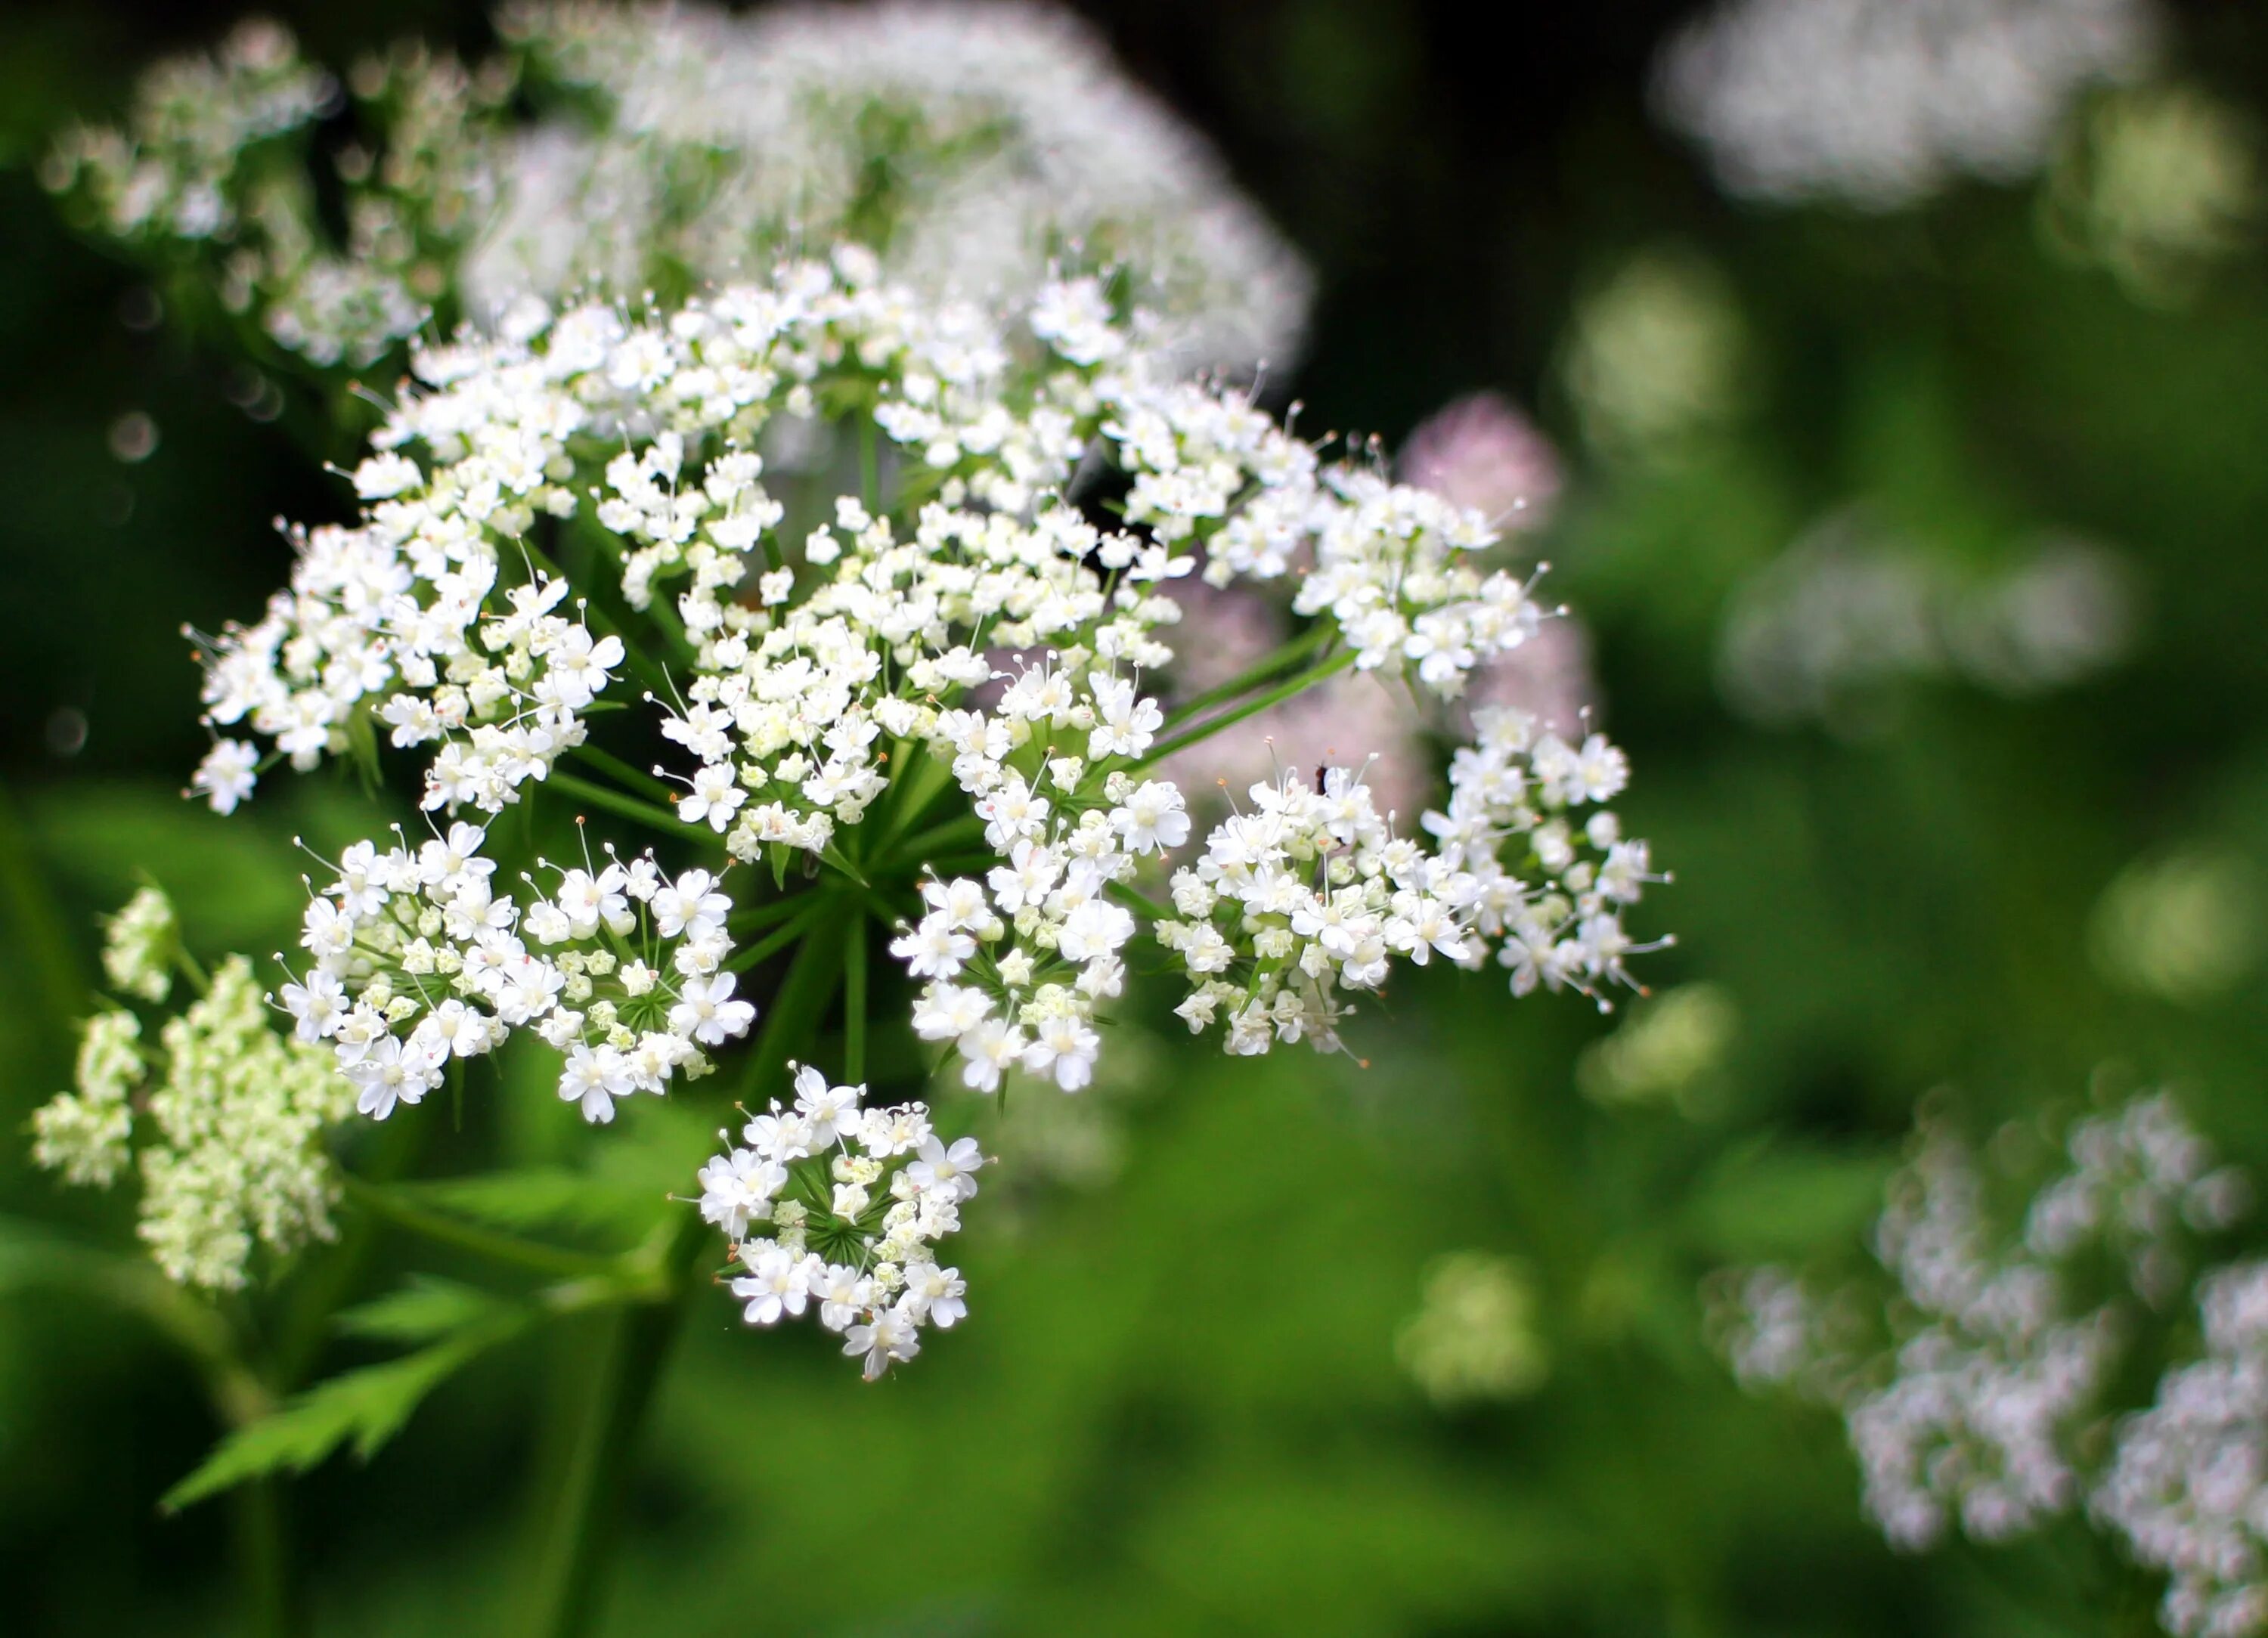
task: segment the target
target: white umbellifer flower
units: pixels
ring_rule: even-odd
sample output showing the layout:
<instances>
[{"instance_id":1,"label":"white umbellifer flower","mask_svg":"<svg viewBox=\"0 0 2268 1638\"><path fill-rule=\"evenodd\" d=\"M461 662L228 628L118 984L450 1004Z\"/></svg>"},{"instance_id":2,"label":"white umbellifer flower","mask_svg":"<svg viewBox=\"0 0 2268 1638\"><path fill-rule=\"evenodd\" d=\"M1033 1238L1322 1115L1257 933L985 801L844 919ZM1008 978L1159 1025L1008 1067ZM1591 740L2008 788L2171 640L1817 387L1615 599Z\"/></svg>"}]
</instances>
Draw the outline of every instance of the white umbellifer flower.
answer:
<instances>
[{"instance_id":1,"label":"white umbellifer flower","mask_svg":"<svg viewBox=\"0 0 2268 1638\"><path fill-rule=\"evenodd\" d=\"M2205 1351L2203 1359L2170 1371L2160 1381L2154 1404L2121 1425L2110 1466L2089 1501L2094 1517L2120 1536L2139 1561L2169 1576L2160 1617L2176 1638L2247 1638L2268 1627L2268 1264L2254 1261L2227 1267L2202 1282L2199 1293Z\"/></svg>"},{"instance_id":2,"label":"white umbellifer flower","mask_svg":"<svg viewBox=\"0 0 2268 1638\"><path fill-rule=\"evenodd\" d=\"M357 1109L379 1120L423 1101L459 1062L532 1032L558 1056L558 1097L600 1124L627 1099L699 1075L755 1021L737 971L800 937L838 890L909 911L887 948L918 983L909 1023L966 1088L991 1093L1023 1075L1079 1093L1098 1077L1103 1010L1160 948L1179 957L1192 988L1180 1015L1240 1055L1299 1042L1333 1051L1351 995L1386 985L1396 961L1505 968L1513 994L1569 988L1604 1002L1638 950L1622 918L1659 874L1609 807L1629 782L1627 759L1596 732L1555 733L1522 711L1478 706L1440 810L1403 826L1348 766L1284 773L1204 834L1160 764L1271 697L1344 671L1451 706L1545 622L1481 514L1295 439L1234 386L1186 378L1147 320L1092 275L1057 279L997 308L933 300L883 277L875 254L851 246L670 309L592 302L425 348L351 479L362 508L353 523L294 533L301 556L263 619L205 644L209 718L242 723L299 768L392 745L422 760L432 840L357 842L310 898L301 925L308 970L279 991L298 1042L328 1047ZM880 1111L806 1069L792 1110L775 1106L701 1173L702 1211L740 1245L747 1317L762 1325L811 1309L877 1375L964 1312L960 1277L933 1255L984 1162L973 1140L941 1141L917 1105ZM1169 717L1159 690L1183 605L1246 581L1276 588L1305 630L1284 664ZM537 863L523 892L501 881L464 809L492 814L547 783L707 853L669 877L652 855ZM646 773L588 743L589 720L634 669L678 768ZM823 466L771 493L766 456L821 432L857 452L858 493L828 492ZM1087 474L1115 466L1126 485L1108 527L1080 504ZM806 911L750 900L791 874L833 878ZM57 1127L58 1163L99 1169L107 1139ZM779 930L735 958L734 924Z\"/></svg>"},{"instance_id":3,"label":"white umbellifer flower","mask_svg":"<svg viewBox=\"0 0 2268 1638\"><path fill-rule=\"evenodd\" d=\"M1877 211L1918 202L1964 173L2003 183L2029 174L2044 161L2067 106L2090 84L2130 78L2147 62L2157 28L2148 0L1724 0L1667 47L1657 70L1657 100L1667 121L1701 143L1720 183L1733 194L1780 202L1826 197Z\"/></svg>"},{"instance_id":4,"label":"white umbellifer flower","mask_svg":"<svg viewBox=\"0 0 2268 1638\"><path fill-rule=\"evenodd\" d=\"M361 524L309 534L293 591L261 625L212 644L206 694L218 720L246 716L304 764L349 741L372 716L405 747L437 740L427 805L498 808L581 744L583 708L627 651L567 614L567 587L519 552L554 518L585 512L617 542L623 601L682 623L685 679L662 732L698 759L677 812L744 863L829 849L892 787L884 772L928 759L971 804L998 868L927 882L924 914L890 948L932 991L917 1004L919 1032L954 1042L966 1085L990 1091L1017 1069L1083 1087L1101 1047L1090 1019L1123 986L1126 949L1156 913L1134 880L1193 834L1179 788L1149 774L1167 728L1142 679L1173 664L1174 581L1299 578L1292 608L1343 642L1357 670L1401 673L1439 700L1531 639L1543 619L1521 581L1479 559L1493 537L1479 516L1297 443L1234 389L1177 379L1085 279L1044 287L1026 311L936 305L877 279L873 258L848 249L651 319L588 305L516 340L470 339L428 351L357 478L371 496ZM1596 734L1571 744L1515 712L1481 710L1478 743L1452 763L1448 808L1425 819L1433 846L1398 834L1353 772L1284 777L1206 841L1204 859L1170 876L1176 911L1150 930L1189 967L1200 1010L1241 1054L1300 1039L1335 1048L1343 991L1379 988L1396 956L1477 966L1496 953L1518 992L1627 982L1623 911L1656 876L1603 812L1628 777L1622 756ZM589 937L593 884L578 876L539 905L428 895L498 1023L588 1045L563 1091L595 1117L626 1083L593 1027L536 955L503 943ZM755 448L772 422L852 389L872 396L876 474L914 497L882 516L847 495L792 542ZM730 900L696 870L646 894L658 934L695 940L687 977L706 977ZM306 945L320 965L351 959L377 879L360 856L309 913ZM1099 530L1064 496L1081 461L1100 455L1129 472L1124 533ZM703 1046L696 1002L678 995L674 1039Z\"/></svg>"},{"instance_id":5,"label":"white umbellifer flower","mask_svg":"<svg viewBox=\"0 0 2268 1638\"><path fill-rule=\"evenodd\" d=\"M475 69L416 45L363 61L339 82L300 59L290 33L272 22L246 24L214 53L168 60L145 73L122 129L75 129L55 145L44 173L99 231L151 261L200 263L230 310L255 321L269 340L321 367L371 365L439 315L469 314L505 337L526 340L560 303L598 290L624 297L743 277L782 255L850 238L876 245L894 275L938 296L1028 300L1063 268L1103 272L1161 320L1149 341L1195 365L1285 362L1299 345L1313 283L1304 263L1235 187L1208 143L1120 70L1097 33L1070 12L1022 0L908 0L857 9L780 4L743 18L696 6L508 4L497 18L505 52ZM1099 364L1128 343L1099 287L1057 283L1045 298L1067 358ZM361 140L316 163L316 128L352 95ZM552 92L542 123L520 124L512 95L525 75ZM318 202L339 195L346 229L341 243Z\"/></svg>"},{"instance_id":6,"label":"white umbellifer flower","mask_svg":"<svg viewBox=\"0 0 2268 1638\"><path fill-rule=\"evenodd\" d=\"M324 1132L345 1115L354 1093L322 1050L275 1032L247 962L232 956L219 965L202 995L159 1028L155 1049L144 1047L139 1019L125 1010L100 1014L88 1022L77 1064L77 1089L54 1098L33 1116L34 1159L75 1184L107 1186L135 1155L143 1184L139 1233L165 1274L177 1282L213 1289L242 1288L255 1245L285 1255L310 1239L330 1239L338 1180L322 1142Z\"/></svg>"},{"instance_id":7,"label":"white umbellifer flower","mask_svg":"<svg viewBox=\"0 0 2268 1638\"><path fill-rule=\"evenodd\" d=\"M550 122L524 135L499 182L506 207L464 270L468 310L491 313L529 290L549 297L594 283L627 294L649 286L656 264L681 266L697 282L742 276L784 253L849 235L875 245L891 275L930 294L1018 300L1048 285L1054 265L1124 268L1135 299L1161 315L1175 349L1192 362L1232 365L1286 361L1302 332L1312 281L1299 258L1235 187L1210 146L1119 69L1099 34L1071 12L1023 0L901 0L860 7L775 4L740 18L696 5L620 7L580 0L506 4L498 26L538 75L556 77L605 105L594 125ZM1065 357L1083 365L1105 362L1127 344L1099 290L1071 283L1042 297Z\"/></svg>"},{"instance_id":8,"label":"white umbellifer flower","mask_svg":"<svg viewBox=\"0 0 2268 1638\"><path fill-rule=\"evenodd\" d=\"M815 1306L819 1324L845 1337L844 1355L861 1359L868 1380L919 1353L921 1326L949 1328L966 1315L965 1286L957 1269L938 1266L935 1242L959 1229L959 1204L978 1192L974 1174L985 1163L973 1138L946 1145L932 1133L925 1105L862 1109L865 1087L832 1085L816 1068L804 1064L794 1076L798 1099L792 1111L776 1101L743 1128L743 1145L711 1159L700 1172L703 1216L723 1229L745 1274L730 1282L748 1324L770 1326Z\"/></svg>"},{"instance_id":9,"label":"white umbellifer flower","mask_svg":"<svg viewBox=\"0 0 2268 1638\"><path fill-rule=\"evenodd\" d=\"M1714 1339L1746 1385L1788 1385L1842 1412L1863 1475L1866 1509L1894 1545L1916 1549L1933 1546L1951 1530L1987 1543L2022 1536L2088 1497L2092 1458L2086 1436L2140 1317L2167 1307L2189 1276L2191 1236L2228 1227L2243 1211L2249 1192L2242 1173L2214 1164L2211 1147L2189 1127L2168 1095L2157 1092L2073 1125L2066 1141L2066 1168L2035 1193L2014 1234L1996 1217L1987 1194L1997 1179L1937 1116L1925 1114L1908 1166L1893 1179L1874 1241L1876 1256L1898 1289L1889 1304L1870 1304L1854 1287L1826 1300L1786 1270L1727 1271L1712 1300ZM2125 1277L2108 1300L2089 1301L2080 1267L2114 1267ZM1889 1347L1874 1351L1864 1338L1887 1329Z\"/></svg>"},{"instance_id":10,"label":"white umbellifer flower","mask_svg":"<svg viewBox=\"0 0 2268 1638\"><path fill-rule=\"evenodd\" d=\"M735 974L721 969L733 945L724 922L729 902L708 871L695 869L665 878L648 856L597 870L538 865L559 878L559 897L521 901L493 893L479 830L461 823L416 848L357 843L342 856L337 878L308 903L300 944L315 964L303 981L285 985L279 998L302 1039L330 1041L361 1113L382 1120L439 1085L452 1061L494 1052L518 1029L531 1030L563 1057L558 1094L595 1124L612 1120L618 1100L708 1072L706 1050L747 1033L756 1008L735 995Z\"/></svg>"},{"instance_id":11,"label":"white umbellifer flower","mask_svg":"<svg viewBox=\"0 0 2268 1638\"><path fill-rule=\"evenodd\" d=\"M240 739L219 738L199 766L192 781L192 794L203 795L213 812L226 815L251 796L255 785L259 753L256 747Z\"/></svg>"}]
</instances>

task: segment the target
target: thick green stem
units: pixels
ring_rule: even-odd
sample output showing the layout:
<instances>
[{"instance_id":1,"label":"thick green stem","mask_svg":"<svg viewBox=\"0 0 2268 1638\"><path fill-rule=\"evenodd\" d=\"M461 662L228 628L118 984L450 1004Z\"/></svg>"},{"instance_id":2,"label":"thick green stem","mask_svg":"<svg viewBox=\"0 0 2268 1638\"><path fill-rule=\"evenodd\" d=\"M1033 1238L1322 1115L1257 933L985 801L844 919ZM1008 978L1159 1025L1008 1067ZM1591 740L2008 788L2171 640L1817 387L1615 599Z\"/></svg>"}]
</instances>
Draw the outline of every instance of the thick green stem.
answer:
<instances>
[{"instance_id":1,"label":"thick green stem","mask_svg":"<svg viewBox=\"0 0 2268 1638\"><path fill-rule=\"evenodd\" d=\"M233 1491L232 1542L243 1590L239 1629L258 1638L290 1638L305 1629L290 1573L290 1554L284 1497L284 1480L270 1476L247 1480Z\"/></svg>"},{"instance_id":2,"label":"thick green stem","mask_svg":"<svg viewBox=\"0 0 2268 1638\"><path fill-rule=\"evenodd\" d=\"M615 1318L572 1454L566 1465L540 1555L529 1631L538 1638L578 1638L592 1630L600 1614L602 1576L641 1432L685 1309L704 1282L697 1275L705 1253L716 1245L713 1230L687 1208L664 1254L662 1297L657 1302L630 1307ZM839 920L821 919L803 944L770 1006L739 1088L742 1102L753 1101L815 1037L842 976L843 928Z\"/></svg>"}]
</instances>

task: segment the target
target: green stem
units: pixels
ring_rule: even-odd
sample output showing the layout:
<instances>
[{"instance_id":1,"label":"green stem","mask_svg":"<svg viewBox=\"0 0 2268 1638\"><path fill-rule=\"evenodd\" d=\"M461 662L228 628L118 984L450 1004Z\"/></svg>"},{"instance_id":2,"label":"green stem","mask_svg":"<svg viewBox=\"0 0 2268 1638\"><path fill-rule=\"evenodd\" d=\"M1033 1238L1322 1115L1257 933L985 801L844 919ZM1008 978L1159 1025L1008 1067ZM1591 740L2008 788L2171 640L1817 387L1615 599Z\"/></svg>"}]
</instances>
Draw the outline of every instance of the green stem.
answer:
<instances>
[{"instance_id":1,"label":"green stem","mask_svg":"<svg viewBox=\"0 0 2268 1638\"><path fill-rule=\"evenodd\" d=\"M1293 638L1234 678L1179 704L1166 718L1166 726L1174 727L1214 705L1232 700L1300 658L1331 636L1336 629L1335 622L1319 621L1307 631Z\"/></svg>"},{"instance_id":2,"label":"green stem","mask_svg":"<svg viewBox=\"0 0 2268 1638\"><path fill-rule=\"evenodd\" d=\"M289 1638L305 1629L291 1583L283 1480L271 1475L240 1483L232 1493L232 1543L244 1590L244 1604L239 1612L243 1631L261 1638Z\"/></svg>"},{"instance_id":3,"label":"green stem","mask_svg":"<svg viewBox=\"0 0 2268 1638\"><path fill-rule=\"evenodd\" d=\"M607 1552L616 1537L616 1515L644 1423L687 1304L703 1282L696 1277L705 1252L715 1245L713 1230L689 1209L682 1215L663 1257L664 1294L659 1302L628 1308L615 1317L573 1454L565 1465L557 1502L539 1558L530 1631L537 1638L580 1638L593 1628L600 1612L599 1595ZM815 1036L841 976L841 924L822 918L799 952L772 1003L740 1083L741 1101L752 1101Z\"/></svg>"},{"instance_id":4,"label":"green stem","mask_svg":"<svg viewBox=\"0 0 2268 1638\"><path fill-rule=\"evenodd\" d=\"M845 1083L862 1086L865 1082L867 1039L867 986L868 922L863 907L850 915L844 935L843 983L844 1056L843 1076Z\"/></svg>"},{"instance_id":5,"label":"green stem","mask_svg":"<svg viewBox=\"0 0 2268 1638\"><path fill-rule=\"evenodd\" d=\"M737 972L747 970L804 937L814 922L821 916L841 895L830 892L816 892L798 899L799 911L792 919L764 938L736 952L725 964L727 970Z\"/></svg>"},{"instance_id":6,"label":"green stem","mask_svg":"<svg viewBox=\"0 0 2268 1638\"><path fill-rule=\"evenodd\" d=\"M1200 742L1232 724L1275 706L1352 665L1358 655L1350 649L1300 673L1288 680L1186 731L1152 746L1147 753L1126 770L1130 774L1148 768L1179 751Z\"/></svg>"},{"instance_id":7,"label":"green stem","mask_svg":"<svg viewBox=\"0 0 2268 1638\"><path fill-rule=\"evenodd\" d=\"M634 819L668 834L682 834L689 832L713 836L705 826L691 825L678 819L674 811L561 771L555 768L546 782L553 788L595 805Z\"/></svg>"},{"instance_id":8,"label":"green stem","mask_svg":"<svg viewBox=\"0 0 2268 1638\"><path fill-rule=\"evenodd\" d=\"M677 793L674 788L659 776L587 742L573 748L568 754L589 762L595 768L662 800L674 802Z\"/></svg>"}]
</instances>

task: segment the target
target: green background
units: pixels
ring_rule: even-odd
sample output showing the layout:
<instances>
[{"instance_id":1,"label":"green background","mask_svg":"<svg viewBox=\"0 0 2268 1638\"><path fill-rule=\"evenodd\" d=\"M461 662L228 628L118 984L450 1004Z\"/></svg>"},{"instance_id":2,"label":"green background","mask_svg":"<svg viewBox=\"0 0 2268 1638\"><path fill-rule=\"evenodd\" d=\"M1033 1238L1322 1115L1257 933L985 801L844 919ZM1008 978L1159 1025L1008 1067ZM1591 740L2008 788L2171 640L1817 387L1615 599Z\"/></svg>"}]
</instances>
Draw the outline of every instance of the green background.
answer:
<instances>
[{"instance_id":1,"label":"green background","mask_svg":"<svg viewBox=\"0 0 2268 1638\"><path fill-rule=\"evenodd\" d=\"M2041 248L2035 189L1968 187L1892 218L1736 208L1644 111L1645 65L1675 10L1629 3L1475 18L1463 8L1322 3L1125 5L1101 19L1138 71L1206 129L1322 277L1302 423L1400 436L1453 394L1492 386L1534 408L1576 468L1544 549L1594 633L1609 724L1637 769L1623 812L1677 876L1635 919L1680 938L1646 977L1722 987L1738 1028L1681 1105L1601 1106L1577 1089L1580 1053L1616 1025L1571 997L1511 1005L1496 981L1421 974L1358 1025L1369 1068L1292 1054L1234 1061L1133 1032L1101 1119L1107 1175L989 1185L959 1246L973 1318L880 1387L864 1388L820 1336L747 1333L721 1297L683 1337L625 1515L608 1632L1829 1634L2098 1632L2131 1624L2153 1592L2074 1525L2021 1550L1896 1556L1860 1520L1855 1473L1831 1422L1740 1394L1699 1343L1697 1281L1717 1264L1854 1246L1919 1095L1948 1085L1988 1118L2075 1107L2089 1090L2169 1083L2223 1150L2268 1176L2268 997L2257 968L2186 1004L2116 988L2089 957L2088 923L2105 886L2134 860L2203 849L2268 866L2267 294L2257 251L2240 247L2181 308L2155 308ZM147 872L173 890L200 950L287 943L301 895L289 837L360 834L352 785L299 780L226 822L177 798L202 742L180 628L253 613L288 561L268 520L344 515L305 437L232 408L232 365L166 329L133 330L134 274L66 234L28 167L63 119L114 109L137 63L217 33L227 9L18 3L0 20L0 1212L88 1242L125 1244L129 1210L32 1173L15 1132L68 1075L73 1018L95 978L93 921ZM1715 687L1715 638L1728 595L1818 514L1860 495L1957 561L1989 569L2043 529L2110 541L2136 570L2142 628L2132 656L2086 685L2019 701L1948 681L1893 689L1863 738L1745 724ZM215 1437L197 1385L149 1330L63 1273L0 1300L0 1626L34 1633L234 1631L225 1509L160 1518L154 1502ZM515 1342L447 1385L368 1467L339 1458L295 1487L295 1553L321 1632L509 1631L526 1558L521 1521L598 1331L565 1324ZM1580 302L1637 251L1671 244L1723 268L1749 337L1742 415L1671 463L1588 459L1556 365ZM1396 1364L1394 1341L1441 1255L1478 1248L1532 1270L1549 1377L1516 1401L1437 1407ZM2260 112L2268 26L2251 6L2179 11L2174 70ZM480 47L477 11L405 4L282 9L319 61L413 32ZM490 1150L541 1158L578 1141L571 1117L536 1089L468 1120ZM106 431L136 409L161 430L149 459L121 465ZM432 1253L380 1236L369 1288ZM329 1364L378 1356L341 1340Z\"/></svg>"}]
</instances>

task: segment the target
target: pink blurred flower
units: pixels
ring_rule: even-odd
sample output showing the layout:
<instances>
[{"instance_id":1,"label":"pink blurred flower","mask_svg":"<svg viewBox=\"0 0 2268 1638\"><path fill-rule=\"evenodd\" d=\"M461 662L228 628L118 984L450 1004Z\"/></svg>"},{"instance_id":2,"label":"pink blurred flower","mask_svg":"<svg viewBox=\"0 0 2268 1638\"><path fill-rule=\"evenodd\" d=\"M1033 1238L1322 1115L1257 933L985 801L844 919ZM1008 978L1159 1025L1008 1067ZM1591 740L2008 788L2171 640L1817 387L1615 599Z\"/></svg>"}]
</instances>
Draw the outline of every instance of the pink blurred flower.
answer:
<instances>
[{"instance_id":1,"label":"pink blurred flower","mask_svg":"<svg viewBox=\"0 0 2268 1638\"><path fill-rule=\"evenodd\" d=\"M1503 529L1518 532L1539 527L1548 519L1564 480L1562 464L1554 444L1509 400L1498 393L1484 391L1454 400L1413 430L1396 462L1402 480L1431 489L1454 503L1480 510Z\"/></svg>"}]
</instances>

